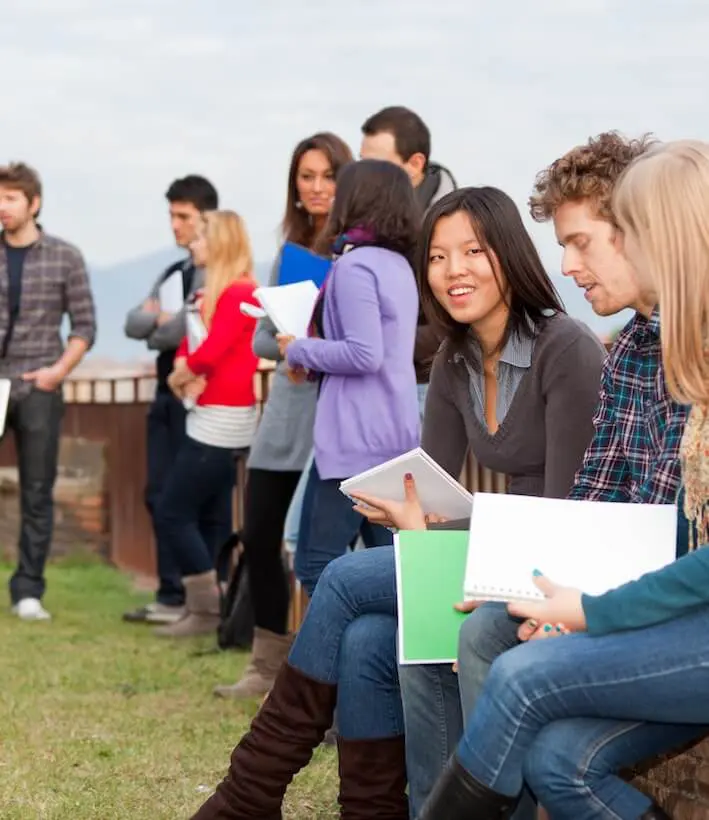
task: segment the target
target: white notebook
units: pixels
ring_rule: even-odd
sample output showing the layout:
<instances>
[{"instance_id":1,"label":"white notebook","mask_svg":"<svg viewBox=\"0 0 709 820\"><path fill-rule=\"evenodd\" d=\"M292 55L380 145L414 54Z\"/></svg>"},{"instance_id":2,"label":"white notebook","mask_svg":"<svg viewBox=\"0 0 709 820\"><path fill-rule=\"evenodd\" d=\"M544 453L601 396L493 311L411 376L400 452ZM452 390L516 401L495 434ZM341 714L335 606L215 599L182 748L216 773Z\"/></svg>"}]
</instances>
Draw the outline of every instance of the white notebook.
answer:
<instances>
[{"instance_id":1,"label":"white notebook","mask_svg":"<svg viewBox=\"0 0 709 820\"><path fill-rule=\"evenodd\" d=\"M347 496L350 491L357 490L384 499L404 501L403 479L406 473L412 473L423 509L426 514L438 514L449 520L455 520L469 517L471 512L473 496L441 467L421 448L417 448L398 457L344 481L340 485L340 490Z\"/></svg>"},{"instance_id":2,"label":"white notebook","mask_svg":"<svg viewBox=\"0 0 709 820\"><path fill-rule=\"evenodd\" d=\"M184 302L184 288L183 275L181 270L177 270L161 283L159 287L158 296L161 310L167 313L174 314L180 311Z\"/></svg>"},{"instance_id":3,"label":"white notebook","mask_svg":"<svg viewBox=\"0 0 709 820\"><path fill-rule=\"evenodd\" d=\"M2 378L0 381L0 437L4 436L5 429L10 395L11 383L9 379Z\"/></svg>"},{"instance_id":4,"label":"white notebook","mask_svg":"<svg viewBox=\"0 0 709 820\"><path fill-rule=\"evenodd\" d=\"M504 601L542 599L542 595L531 580L535 568L557 583L578 588L589 594L599 594L671 563L676 555L677 506L565 500L522 496L475 493L464 587L465 599Z\"/></svg>"},{"instance_id":5,"label":"white notebook","mask_svg":"<svg viewBox=\"0 0 709 820\"><path fill-rule=\"evenodd\" d=\"M319 291L313 280L308 280L287 285L257 288L253 293L277 329L279 333L290 335L296 338L305 338L308 334L308 330Z\"/></svg>"}]
</instances>

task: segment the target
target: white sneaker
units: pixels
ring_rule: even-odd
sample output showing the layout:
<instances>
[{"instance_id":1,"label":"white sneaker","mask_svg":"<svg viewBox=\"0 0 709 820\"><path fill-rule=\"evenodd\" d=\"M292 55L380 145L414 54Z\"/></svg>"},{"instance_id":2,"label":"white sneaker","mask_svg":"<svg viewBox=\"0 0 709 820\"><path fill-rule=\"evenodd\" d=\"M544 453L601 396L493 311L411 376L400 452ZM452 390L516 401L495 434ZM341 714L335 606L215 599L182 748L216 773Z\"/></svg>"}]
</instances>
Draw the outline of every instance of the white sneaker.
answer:
<instances>
[{"instance_id":1,"label":"white sneaker","mask_svg":"<svg viewBox=\"0 0 709 820\"><path fill-rule=\"evenodd\" d=\"M25 598L20 600L17 604L12 607L12 613L16 615L23 620L32 621L51 620L51 615L43 607L39 599L33 598Z\"/></svg>"}]
</instances>

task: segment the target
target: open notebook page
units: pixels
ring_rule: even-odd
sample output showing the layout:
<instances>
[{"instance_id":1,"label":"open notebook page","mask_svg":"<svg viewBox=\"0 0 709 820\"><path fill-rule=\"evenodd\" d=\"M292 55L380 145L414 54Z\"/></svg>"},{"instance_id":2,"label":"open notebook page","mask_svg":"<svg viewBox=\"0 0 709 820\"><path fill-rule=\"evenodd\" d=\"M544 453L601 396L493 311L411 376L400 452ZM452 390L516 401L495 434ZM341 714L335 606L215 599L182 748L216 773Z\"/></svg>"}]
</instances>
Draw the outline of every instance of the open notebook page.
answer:
<instances>
[{"instance_id":1,"label":"open notebook page","mask_svg":"<svg viewBox=\"0 0 709 820\"><path fill-rule=\"evenodd\" d=\"M339 489L346 495L355 489L380 498L400 501L404 500L403 480L406 473L412 473L423 509L426 514L435 513L451 520L470 517L473 496L447 473L421 448L416 448L407 453L342 482Z\"/></svg>"},{"instance_id":2,"label":"open notebook page","mask_svg":"<svg viewBox=\"0 0 709 820\"><path fill-rule=\"evenodd\" d=\"M305 338L308 334L308 330L319 291L314 282L308 280L287 285L256 288L254 294L279 332L299 338Z\"/></svg>"},{"instance_id":3,"label":"open notebook page","mask_svg":"<svg viewBox=\"0 0 709 820\"><path fill-rule=\"evenodd\" d=\"M468 600L531 600L543 597L531 580L535 568L557 583L578 588L589 594L599 594L666 565L675 559L677 511L675 506L583 501L475 493L464 588Z\"/></svg>"}]
</instances>

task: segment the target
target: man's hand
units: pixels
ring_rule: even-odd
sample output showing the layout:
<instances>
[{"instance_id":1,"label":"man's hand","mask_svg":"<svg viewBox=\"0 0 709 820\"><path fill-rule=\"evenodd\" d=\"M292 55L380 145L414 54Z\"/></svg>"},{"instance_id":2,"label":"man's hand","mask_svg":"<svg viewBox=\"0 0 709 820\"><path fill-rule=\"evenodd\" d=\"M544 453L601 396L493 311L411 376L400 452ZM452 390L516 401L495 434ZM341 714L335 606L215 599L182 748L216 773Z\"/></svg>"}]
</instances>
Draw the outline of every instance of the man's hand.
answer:
<instances>
[{"instance_id":1,"label":"man's hand","mask_svg":"<svg viewBox=\"0 0 709 820\"><path fill-rule=\"evenodd\" d=\"M27 372L22 375L22 379L27 382L32 382L37 389L46 392L54 392L60 386L66 375L62 368L55 364L51 366L40 368L34 371Z\"/></svg>"}]
</instances>

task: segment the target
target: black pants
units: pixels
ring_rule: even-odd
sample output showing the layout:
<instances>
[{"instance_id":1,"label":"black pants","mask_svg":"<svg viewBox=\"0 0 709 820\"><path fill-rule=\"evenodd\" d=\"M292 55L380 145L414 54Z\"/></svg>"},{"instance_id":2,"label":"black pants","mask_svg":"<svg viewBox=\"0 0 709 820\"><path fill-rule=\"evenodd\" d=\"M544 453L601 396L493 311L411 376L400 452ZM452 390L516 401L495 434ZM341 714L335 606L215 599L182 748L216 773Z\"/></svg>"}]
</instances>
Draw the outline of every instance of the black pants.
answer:
<instances>
[{"instance_id":1,"label":"black pants","mask_svg":"<svg viewBox=\"0 0 709 820\"><path fill-rule=\"evenodd\" d=\"M185 420L186 414L182 403L167 391L158 391L147 415L147 484L145 494L145 502L153 523L156 546L159 586L156 598L161 604L177 606L184 604L184 593L179 568L176 561L172 544L161 535L156 524L156 515L167 479L171 472L177 456L186 438L185 429Z\"/></svg>"},{"instance_id":2,"label":"black pants","mask_svg":"<svg viewBox=\"0 0 709 820\"><path fill-rule=\"evenodd\" d=\"M246 557L256 626L280 634L285 634L287 630L289 599L289 587L282 556L282 541L286 516L300 477L300 471L274 471L250 469L247 478L245 505L245 519L242 536Z\"/></svg>"},{"instance_id":3,"label":"black pants","mask_svg":"<svg viewBox=\"0 0 709 820\"><path fill-rule=\"evenodd\" d=\"M34 388L27 396L10 404L7 423L14 431L19 476L21 521L18 552L18 566L9 583L11 599L13 604L24 598L42 598L45 590L44 570L51 544L53 529L53 488L56 479L61 422L63 415L63 399L60 391L48 392Z\"/></svg>"},{"instance_id":4,"label":"black pants","mask_svg":"<svg viewBox=\"0 0 709 820\"><path fill-rule=\"evenodd\" d=\"M170 545L177 569L182 577L204 573L214 569L217 552L233 531L232 500L236 474L234 450L211 446L186 437L181 447L165 484L155 516L156 530L161 541Z\"/></svg>"}]
</instances>

